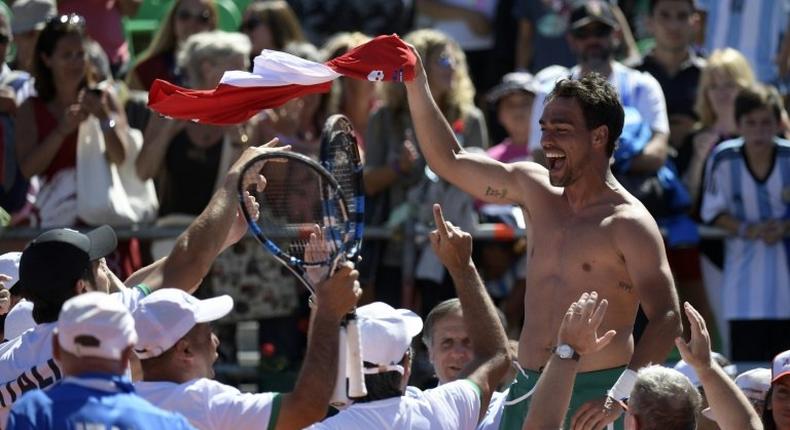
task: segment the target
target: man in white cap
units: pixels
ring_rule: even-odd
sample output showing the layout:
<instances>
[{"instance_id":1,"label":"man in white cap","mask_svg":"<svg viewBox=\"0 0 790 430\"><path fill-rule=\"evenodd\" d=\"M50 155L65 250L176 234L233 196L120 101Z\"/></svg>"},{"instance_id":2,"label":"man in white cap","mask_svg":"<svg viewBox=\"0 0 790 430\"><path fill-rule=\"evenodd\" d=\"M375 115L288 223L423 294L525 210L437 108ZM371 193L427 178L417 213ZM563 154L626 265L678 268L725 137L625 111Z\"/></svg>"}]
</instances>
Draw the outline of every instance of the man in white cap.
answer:
<instances>
[{"instance_id":1,"label":"man in white cap","mask_svg":"<svg viewBox=\"0 0 790 430\"><path fill-rule=\"evenodd\" d=\"M84 429L140 429L147 428L188 429L192 428L182 416L156 408L136 394L130 380L124 376L137 336L131 315L123 304L109 295L98 292L91 292L74 297L65 302L61 310L52 339L53 355L62 368L66 377L47 390L31 390L12 406L8 421L8 429L61 429L65 428Z\"/></svg>"},{"instance_id":2,"label":"man in white cap","mask_svg":"<svg viewBox=\"0 0 790 430\"><path fill-rule=\"evenodd\" d=\"M84 234L70 229L56 229L45 232L29 243L22 253L19 270L23 296L33 303L33 316L37 326L18 337L0 345L0 429L4 425L9 408L24 392L39 388L46 388L62 378L63 372L52 356L52 335L58 315L64 302L74 296L92 291L109 292L114 279L101 259L115 249L117 241L114 231L107 225ZM178 239L170 255L132 274L126 281L127 289L120 285L120 291L111 294L132 312L145 296L162 287L177 288L191 293L196 290L218 254L239 240L246 234L247 224L240 212L237 186L240 173L247 161L264 152L275 150L288 150L290 147L274 148L278 143L276 139L263 146L248 148L230 168L221 187L217 190L206 208ZM259 188L264 187L265 179L260 177Z\"/></svg>"},{"instance_id":3,"label":"man in white cap","mask_svg":"<svg viewBox=\"0 0 790 430\"><path fill-rule=\"evenodd\" d=\"M496 312L471 259L472 240L470 235L445 222L439 206L433 205L437 228L431 235L432 247L453 278L460 301L473 350L473 359L458 373L458 379L422 393L412 386L405 392L411 369L411 341L422 329L422 320L413 312L403 309L395 309L384 303L378 302L357 308L357 315L361 338L361 347L368 395L334 416L315 425L310 429L368 429L380 427L384 423L392 429L474 429L485 413L492 393L507 370L510 361L506 335Z\"/></svg>"},{"instance_id":4,"label":"man in white cap","mask_svg":"<svg viewBox=\"0 0 790 430\"><path fill-rule=\"evenodd\" d=\"M348 264L343 264L329 280L318 283L305 360L293 391L289 393L242 393L234 387L212 380L214 374L212 366L217 357L218 340L211 330L209 323L220 319L231 311L234 303L229 295L200 300L177 289L163 289L152 294L141 302L133 314L140 339L134 351L141 360L144 380L135 384L139 394L157 406L183 414L197 429L301 429L325 417L336 378L340 321L355 306L360 294L357 279L359 273Z\"/></svg>"}]
</instances>

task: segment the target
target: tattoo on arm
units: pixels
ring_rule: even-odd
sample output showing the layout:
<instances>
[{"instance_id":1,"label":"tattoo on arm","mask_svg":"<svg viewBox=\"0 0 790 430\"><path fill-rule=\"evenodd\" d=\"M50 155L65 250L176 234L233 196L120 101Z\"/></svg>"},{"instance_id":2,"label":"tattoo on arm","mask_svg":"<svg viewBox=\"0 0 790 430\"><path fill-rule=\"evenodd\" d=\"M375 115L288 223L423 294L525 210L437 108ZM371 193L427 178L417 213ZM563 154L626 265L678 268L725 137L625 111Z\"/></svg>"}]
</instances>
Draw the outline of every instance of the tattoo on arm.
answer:
<instances>
[{"instance_id":1,"label":"tattoo on arm","mask_svg":"<svg viewBox=\"0 0 790 430\"><path fill-rule=\"evenodd\" d=\"M490 196L504 199L507 195L507 190L506 188L500 189L495 189L489 186L488 185L484 195L489 196Z\"/></svg>"},{"instance_id":2,"label":"tattoo on arm","mask_svg":"<svg viewBox=\"0 0 790 430\"><path fill-rule=\"evenodd\" d=\"M632 293L633 289L633 286L630 284L626 282L621 281L619 282L618 283L618 287L623 290L629 293Z\"/></svg>"}]
</instances>

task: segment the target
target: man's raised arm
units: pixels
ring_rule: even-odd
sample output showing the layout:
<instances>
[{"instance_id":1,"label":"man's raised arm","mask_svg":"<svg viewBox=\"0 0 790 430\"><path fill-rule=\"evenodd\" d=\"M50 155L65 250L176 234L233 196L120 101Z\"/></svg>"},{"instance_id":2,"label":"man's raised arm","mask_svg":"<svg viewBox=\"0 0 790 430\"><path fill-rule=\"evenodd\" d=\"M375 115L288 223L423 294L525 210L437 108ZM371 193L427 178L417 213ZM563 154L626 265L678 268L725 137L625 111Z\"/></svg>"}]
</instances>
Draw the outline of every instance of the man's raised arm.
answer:
<instances>
[{"instance_id":1,"label":"man's raised arm","mask_svg":"<svg viewBox=\"0 0 790 430\"><path fill-rule=\"evenodd\" d=\"M459 378L467 378L477 385L481 392L480 419L485 415L491 395L507 371L510 364L510 356L507 344L507 338L501 322L471 258L472 248L472 236L444 220L440 206L436 203L433 209L437 228L430 235L431 245L453 279L456 291L462 306L464 320L473 347L474 359L459 373Z\"/></svg>"},{"instance_id":2,"label":"man's raised arm","mask_svg":"<svg viewBox=\"0 0 790 430\"><path fill-rule=\"evenodd\" d=\"M247 229L245 220L240 212L237 190L238 179L245 164L259 154L271 151L289 150L290 146L277 147L278 141L275 139L259 147L251 147L244 151L227 173L222 186L216 191L205 209L178 238L172 251L166 258L159 260L131 275L129 279L144 284L152 290L164 287L181 289L190 293L194 292L209 271L215 259L220 253L243 237ZM261 177L259 187L265 186L265 179ZM252 200L246 204L255 205Z\"/></svg>"},{"instance_id":3,"label":"man's raised arm","mask_svg":"<svg viewBox=\"0 0 790 430\"><path fill-rule=\"evenodd\" d=\"M508 164L499 162L484 154L469 154L460 147L450 126L433 99L419 55L412 47L417 59L415 80L405 83L411 116L421 151L431 169L444 179L468 193L483 201L494 203L509 203L524 204L524 192L532 186L548 186L548 175L545 168L535 163L525 162Z\"/></svg>"}]
</instances>

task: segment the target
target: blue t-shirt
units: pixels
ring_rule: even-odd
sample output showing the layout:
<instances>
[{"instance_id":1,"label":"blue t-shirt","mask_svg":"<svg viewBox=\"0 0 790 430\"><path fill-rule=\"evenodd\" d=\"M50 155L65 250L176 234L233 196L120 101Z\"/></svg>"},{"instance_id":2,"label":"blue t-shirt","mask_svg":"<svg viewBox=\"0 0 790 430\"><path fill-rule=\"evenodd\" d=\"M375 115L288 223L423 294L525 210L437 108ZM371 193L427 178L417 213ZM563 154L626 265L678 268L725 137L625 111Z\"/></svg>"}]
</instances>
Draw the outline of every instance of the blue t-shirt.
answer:
<instances>
[{"instance_id":1,"label":"blue t-shirt","mask_svg":"<svg viewBox=\"0 0 790 430\"><path fill-rule=\"evenodd\" d=\"M74 377L67 377L47 390L33 390L25 393L21 399L14 404L9 415L6 429L65 429L69 430L86 429L116 429L121 430L144 429L194 429L183 416L157 408L136 394L130 381L122 376L97 373L92 373Z\"/></svg>"}]
</instances>

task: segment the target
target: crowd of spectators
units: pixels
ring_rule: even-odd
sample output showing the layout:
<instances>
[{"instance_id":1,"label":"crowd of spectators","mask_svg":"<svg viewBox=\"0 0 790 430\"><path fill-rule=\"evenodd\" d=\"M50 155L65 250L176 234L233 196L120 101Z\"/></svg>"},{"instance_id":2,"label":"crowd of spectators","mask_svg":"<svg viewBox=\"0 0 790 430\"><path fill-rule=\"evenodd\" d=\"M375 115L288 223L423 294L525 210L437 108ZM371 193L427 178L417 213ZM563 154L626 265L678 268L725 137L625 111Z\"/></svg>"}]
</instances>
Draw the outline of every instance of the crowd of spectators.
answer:
<instances>
[{"instance_id":1,"label":"crowd of spectators","mask_svg":"<svg viewBox=\"0 0 790 430\"><path fill-rule=\"evenodd\" d=\"M525 215L516 207L480 203L435 175L420 154L403 85L338 79L328 94L304 96L260 113L245 123L223 127L170 119L148 112L144 98L156 78L193 89L213 89L227 70L251 70L256 55L263 49L281 50L315 62L328 61L380 34L397 33L416 48L424 63L431 94L461 146L505 162L532 160L543 164L539 122L544 100L558 78L600 73L616 88L625 110L625 125L612 160L612 171L623 186L640 199L661 227L679 298L692 304L709 324L713 347L737 362L767 363L790 346L790 144L790 123L785 106L790 90L790 8L782 1L611 0L365 1L260 0L236 2L242 10L236 28L220 28L219 0L173 0L169 4L147 46L131 45L124 27L149 0L8 0L0 5L0 197L6 227L88 227L95 224L80 207L88 192L80 178L85 136L101 136L101 164L156 190L146 196L154 215L137 215L115 225L187 225L206 208L229 168L246 147L276 138L307 156L317 156L323 120L338 112L351 118L365 162L366 224L389 228L390 237L366 241L359 267L365 302L380 301L425 315L456 295L453 280L428 243L418 244L416 255L409 258L403 232L414 224L431 225L430 203L441 202L448 220L471 232L480 223L500 223L523 229ZM304 290L252 243L240 242L219 257L199 293L228 292L238 304L221 323L222 361L234 362L235 322L261 319L259 338L263 358L277 370L294 370L301 364L309 322ZM506 333L516 338L522 323L527 238L480 241L473 254L488 292L503 314ZM141 241L123 240L106 263L121 278L170 253L174 241ZM429 380L432 336L427 325L426 349L417 344L414 380ZM657 369L645 369L643 391L665 389L687 392L686 387L651 387ZM726 238L699 237L698 224L714 225L725 232ZM772 389L764 406L787 394L786 388ZM635 417L647 413L637 402L629 410ZM688 407L701 408L699 399L690 398Z\"/></svg>"}]
</instances>

